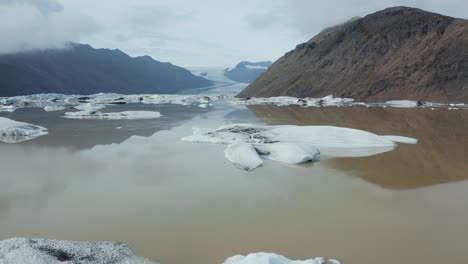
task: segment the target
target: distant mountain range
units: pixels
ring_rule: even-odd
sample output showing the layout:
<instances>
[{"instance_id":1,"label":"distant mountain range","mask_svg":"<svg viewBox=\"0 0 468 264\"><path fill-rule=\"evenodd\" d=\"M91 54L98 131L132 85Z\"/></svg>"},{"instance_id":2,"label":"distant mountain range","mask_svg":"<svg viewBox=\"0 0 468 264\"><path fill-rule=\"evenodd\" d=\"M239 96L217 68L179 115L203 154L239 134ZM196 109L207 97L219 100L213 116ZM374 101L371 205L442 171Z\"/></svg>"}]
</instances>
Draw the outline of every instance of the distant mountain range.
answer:
<instances>
[{"instance_id":1,"label":"distant mountain range","mask_svg":"<svg viewBox=\"0 0 468 264\"><path fill-rule=\"evenodd\" d=\"M347 23L326 29L306 43L298 45L294 50L286 54L271 66L267 72L262 75L238 96L243 97L266 97L286 95L300 97L322 97L331 94L337 97L350 97L358 100L377 101L400 99L443 101L468 101L468 21L428 12L419 9L404 7L395 7L380 11L362 18L353 19Z\"/></svg>"},{"instance_id":2,"label":"distant mountain range","mask_svg":"<svg viewBox=\"0 0 468 264\"><path fill-rule=\"evenodd\" d=\"M254 81L262 74L273 64L269 61L259 62L249 62L245 61L239 63L235 68L231 69L226 69L224 75L228 78L234 81L244 83L250 83Z\"/></svg>"},{"instance_id":3,"label":"distant mountain range","mask_svg":"<svg viewBox=\"0 0 468 264\"><path fill-rule=\"evenodd\" d=\"M110 93L133 94L150 93L154 94L158 93L173 94L188 89L211 86L213 82L199 76L195 76L186 69L167 63L157 61L148 56L137 57L133 58L119 50L95 49L88 45L78 44L72 44L68 49L27 52L8 55L0 55L0 96L11 96L44 93L80 94Z\"/></svg>"}]
</instances>

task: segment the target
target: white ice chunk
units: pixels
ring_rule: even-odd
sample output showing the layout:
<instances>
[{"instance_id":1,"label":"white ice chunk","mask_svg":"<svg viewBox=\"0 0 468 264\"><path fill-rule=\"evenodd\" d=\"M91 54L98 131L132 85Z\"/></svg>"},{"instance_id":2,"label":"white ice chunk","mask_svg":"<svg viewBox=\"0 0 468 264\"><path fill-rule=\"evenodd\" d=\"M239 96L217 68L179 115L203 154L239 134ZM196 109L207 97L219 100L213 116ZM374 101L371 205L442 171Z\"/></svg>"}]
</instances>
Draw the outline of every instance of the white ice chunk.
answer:
<instances>
[{"instance_id":1,"label":"white ice chunk","mask_svg":"<svg viewBox=\"0 0 468 264\"><path fill-rule=\"evenodd\" d=\"M16 109L16 107L12 105L6 105L8 106L2 105L0 105L0 112L14 112Z\"/></svg>"},{"instance_id":2,"label":"white ice chunk","mask_svg":"<svg viewBox=\"0 0 468 264\"><path fill-rule=\"evenodd\" d=\"M381 136L365 131L347 128L328 126L266 126L247 124L231 124L215 129L194 129L193 135L181 139L184 141L204 143L231 144L225 152L229 153L233 152L239 155L234 158L226 156L226 158L236 164L258 163L257 153L263 158L290 164L300 164L317 160L319 155L325 157L361 157L374 155L392 150L398 145L394 142L415 144L418 140L411 138L396 136ZM251 155L242 155L243 152L249 152ZM256 148L256 154L251 148ZM244 166L250 168L253 166Z\"/></svg>"},{"instance_id":3,"label":"white ice chunk","mask_svg":"<svg viewBox=\"0 0 468 264\"><path fill-rule=\"evenodd\" d=\"M47 106L43 108L45 109L44 110L48 112L57 111L62 111L66 109L66 107L60 106Z\"/></svg>"},{"instance_id":4,"label":"white ice chunk","mask_svg":"<svg viewBox=\"0 0 468 264\"><path fill-rule=\"evenodd\" d=\"M418 142L418 140L413 138L408 137L396 136L381 136L394 142L408 144L417 144Z\"/></svg>"},{"instance_id":5,"label":"white ice chunk","mask_svg":"<svg viewBox=\"0 0 468 264\"><path fill-rule=\"evenodd\" d=\"M418 106L418 102L417 101L405 100L395 100L391 101L387 101L384 105L385 105L396 108L413 108Z\"/></svg>"},{"instance_id":6,"label":"white ice chunk","mask_svg":"<svg viewBox=\"0 0 468 264\"><path fill-rule=\"evenodd\" d=\"M255 145L255 147L262 157L268 159L284 163L293 165L306 163L315 160L320 153L320 151L314 146L310 144L284 143L275 143L273 144Z\"/></svg>"},{"instance_id":7,"label":"white ice chunk","mask_svg":"<svg viewBox=\"0 0 468 264\"><path fill-rule=\"evenodd\" d=\"M113 120L126 119L130 120L143 119L156 119L161 117L161 113L154 111L131 111L115 112L105 113L97 111L98 112L90 111L81 111L77 112L69 112L65 113L65 118L78 119L98 119Z\"/></svg>"},{"instance_id":8,"label":"white ice chunk","mask_svg":"<svg viewBox=\"0 0 468 264\"><path fill-rule=\"evenodd\" d=\"M226 158L238 167L244 170L251 171L257 168L263 164L263 162L256 150L252 145L245 143L235 143L228 146L224 152Z\"/></svg>"},{"instance_id":9,"label":"white ice chunk","mask_svg":"<svg viewBox=\"0 0 468 264\"><path fill-rule=\"evenodd\" d=\"M199 104L199 107L202 108L208 108L208 104Z\"/></svg>"},{"instance_id":10,"label":"white ice chunk","mask_svg":"<svg viewBox=\"0 0 468 264\"><path fill-rule=\"evenodd\" d=\"M341 264L336 260L329 260L328 262L323 258L318 258L306 260L291 260L283 256L272 253L255 253L245 256L239 255L232 257L228 258L223 264L325 264L329 263L334 264Z\"/></svg>"},{"instance_id":11,"label":"white ice chunk","mask_svg":"<svg viewBox=\"0 0 468 264\"><path fill-rule=\"evenodd\" d=\"M46 128L34 125L28 123L15 121L4 117L0 117L0 141L8 143L16 143L32 139L41 136L48 134L48 130Z\"/></svg>"},{"instance_id":12,"label":"white ice chunk","mask_svg":"<svg viewBox=\"0 0 468 264\"><path fill-rule=\"evenodd\" d=\"M103 105L97 105L90 103L84 103L86 104L81 104L75 107L74 108L78 110L85 111L97 111L102 109L106 107Z\"/></svg>"},{"instance_id":13,"label":"white ice chunk","mask_svg":"<svg viewBox=\"0 0 468 264\"><path fill-rule=\"evenodd\" d=\"M5 264L60 264L65 263L88 264L114 263L117 264L156 264L146 259L134 256L129 246L123 243L101 242L96 243L82 242L61 241L40 239L31 239L17 238L8 240L0 241L0 263Z\"/></svg>"}]
</instances>

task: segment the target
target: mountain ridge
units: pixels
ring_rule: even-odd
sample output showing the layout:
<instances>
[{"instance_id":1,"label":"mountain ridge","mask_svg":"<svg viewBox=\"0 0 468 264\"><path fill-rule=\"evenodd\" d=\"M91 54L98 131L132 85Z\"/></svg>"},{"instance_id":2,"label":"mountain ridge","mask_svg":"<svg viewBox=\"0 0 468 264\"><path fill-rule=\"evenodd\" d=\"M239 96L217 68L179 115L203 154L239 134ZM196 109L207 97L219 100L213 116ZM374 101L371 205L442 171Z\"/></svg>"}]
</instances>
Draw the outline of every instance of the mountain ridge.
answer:
<instances>
[{"instance_id":1,"label":"mountain ridge","mask_svg":"<svg viewBox=\"0 0 468 264\"><path fill-rule=\"evenodd\" d=\"M131 94L142 93L177 93L187 89L210 86L214 83L201 77L193 75L190 71L167 62L160 62L148 56L132 57L118 49L95 49L89 45L74 43L64 49L56 49L31 51L12 54L0 55L0 72L2 76L0 80L0 96L12 96L45 93L80 94L111 93Z\"/></svg>"},{"instance_id":2,"label":"mountain ridge","mask_svg":"<svg viewBox=\"0 0 468 264\"><path fill-rule=\"evenodd\" d=\"M451 101L468 101L468 20L449 17L415 8L403 7L392 7L351 21L339 26L333 30L324 30L306 43L300 44L277 61L259 78L237 96L242 97L269 97L274 96L321 97L331 94L337 97L348 97L365 101L379 101L405 99L416 100Z\"/></svg>"}]
</instances>

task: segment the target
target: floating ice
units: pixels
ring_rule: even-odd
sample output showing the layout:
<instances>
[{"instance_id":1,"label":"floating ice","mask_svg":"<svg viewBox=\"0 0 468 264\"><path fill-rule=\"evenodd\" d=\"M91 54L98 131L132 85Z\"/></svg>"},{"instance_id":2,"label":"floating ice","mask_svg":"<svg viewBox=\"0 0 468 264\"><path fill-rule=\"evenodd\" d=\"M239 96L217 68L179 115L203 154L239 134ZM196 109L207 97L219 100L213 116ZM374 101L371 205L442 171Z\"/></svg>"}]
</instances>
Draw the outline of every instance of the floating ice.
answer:
<instances>
[{"instance_id":1,"label":"floating ice","mask_svg":"<svg viewBox=\"0 0 468 264\"><path fill-rule=\"evenodd\" d=\"M97 111L102 109L106 107L103 105L97 105L90 103L84 103L86 104L81 104L75 107L74 108L78 110L85 111Z\"/></svg>"},{"instance_id":2,"label":"floating ice","mask_svg":"<svg viewBox=\"0 0 468 264\"><path fill-rule=\"evenodd\" d=\"M16 110L16 107L12 105L6 105L8 106L2 105L0 105L0 112L12 112Z\"/></svg>"},{"instance_id":3,"label":"floating ice","mask_svg":"<svg viewBox=\"0 0 468 264\"><path fill-rule=\"evenodd\" d=\"M156 119L161 117L161 113L154 111L131 111L115 112L105 113L97 111L81 111L77 112L66 112L65 115L66 118L75 119L99 119L112 120L127 119L131 120L142 119Z\"/></svg>"},{"instance_id":4,"label":"floating ice","mask_svg":"<svg viewBox=\"0 0 468 264\"><path fill-rule=\"evenodd\" d=\"M234 104L251 105L263 105L268 104L280 106L296 105L301 106L307 107L320 106L330 106L353 105L354 100L350 98L336 98L331 95L321 98L299 98L286 96L263 98L254 98L256 97L245 99L233 98L230 102Z\"/></svg>"},{"instance_id":5,"label":"floating ice","mask_svg":"<svg viewBox=\"0 0 468 264\"><path fill-rule=\"evenodd\" d=\"M48 112L58 111L62 111L66 109L66 107L60 106L46 106L45 105L44 110Z\"/></svg>"},{"instance_id":6,"label":"floating ice","mask_svg":"<svg viewBox=\"0 0 468 264\"><path fill-rule=\"evenodd\" d=\"M300 164L316 160L319 155L327 157L357 157L374 155L392 150L397 146L396 142L416 144L417 139L397 136L381 136L361 130L329 126L266 126L246 124L232 124L215 129L194 129L194 134L181 140L192 142L226 144L232 144L226 151L226 158L238 166L248 170L254 169L259 157L289 164ZM253 150L255 148L256 156Z\"/></svg>"},{"instance_id":7,"label":"floating ice","mask_svg":"<svg viewBox=\"0 0 468 264\"><path fill-rule=\"evenodd\" d=\"M283 256L271 253L253 253L255 254L250 254L246 256L239 255L232 257L228 258L223 264L340 264L340 262L336 260L332 259L327 261L323 258L318 258L306 260L291 260Z\"/></svg>"},{"instance_id":8,"label":"floating ice","mask_svg":"<svg viewBox=\"0 0 468 264\"><path fill-rule=\"evenodd\" d=\"M48 134L48 130L46 128L34 125L28 123L15 121L4 117L0 117L0 141L7 143L17 143L28 140L34 139L34 138Z\"/></svg>"},{"instance_id":9,"label":"floating ice","mask_svg":"<svg viewBox=\"0 0 468 264\"><path fill-rule=\"evenodd\" d=\"M244 170L251 171L257 168L263 164L263 162L256 150L252 145L245 143L235 143L228 146L224 152L226 158L238 167Z\"/></svg>"},{"instance_id":10,"label":"floating ice","mask_svg":"<svg viewBox=\"0 0 468 264\"><path fill-rule=\"evenodd\" d=\"M129 246L123 243L101 242L97 243L81 242L62 241L38 239L31 239L18 238L8 240L0 241L0 263L5 264L60 264L64 263L85 264L102 264L106 263L123 264L156 264L146 259L134 256Z\"/></svg>"}]
</instances>

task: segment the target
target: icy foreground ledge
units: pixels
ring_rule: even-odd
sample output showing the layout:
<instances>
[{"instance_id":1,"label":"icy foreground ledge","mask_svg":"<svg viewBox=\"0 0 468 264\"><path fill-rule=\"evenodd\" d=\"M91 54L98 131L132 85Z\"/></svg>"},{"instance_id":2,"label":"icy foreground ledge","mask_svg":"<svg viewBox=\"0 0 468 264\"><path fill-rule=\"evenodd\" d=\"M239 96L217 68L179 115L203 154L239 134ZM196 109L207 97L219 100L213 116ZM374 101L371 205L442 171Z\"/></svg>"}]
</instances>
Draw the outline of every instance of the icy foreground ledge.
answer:
<instances>
[{"instance_id":1,"label":"icy foreground ledge","mask_svg":"<svg viewBox=\"0 0 468 264\"><path fill-rule=\"evenodd\" d=\"M246 256L242 256L240 255L229 258L223 264L340 264L339 261L333 259L329 260L325 260L324 258L320 258L305 260L291 260L285 257L276 254L270 253L253 253L255 254L250 254Z\"/></svg>"},{"instance_id":2,"label":"icy foreground ledge","mask_svg":"<svg viewBox=\"0 0 468 264\"><path fill-rule=\"evenodd\" d=\"M129 246L123 243L101 242L97 243L81 242L62 241L39 239L27 239L18 238L8 240L0 241L0 263L11 264L61 264L65 263L76 264L103 264L107 263L122 264L154 264L156 263L145 259L134 256Z\"/></svg>"},{"instance_id":3,"label":"icy foreground ledge","mask_svg":"<svg viewBox=\"0 0 468 264\"><path fill-rule=\"evenodd\" d=\"M203 129L195 128L192 136L185 137L182 140L191 142L225 144L229 145L225 151L225 157L239 168L250 171L262 165L262 158L295 165L310 162L318 159L320 155L340 157L360 157L373 155L392 150L400 143L416 144L417 140L412 138L397 136L381 136L361 130L329 126L264 126L248 124L233 124L214 129Z\"/></svg>"},{"instance_id":4,"label":"icy foreground ledge","mask_svg":"<svg viewBox=\"0 0 468 264\"><path fill-rule=\"evenodd\" d=\"M65 113L65 118L76 119L96 119L115 120L126 119L130 120L145 119L156 119L161 117L161 113L154 111L131 111L117 112L105 113L97 111L81 111L77 112L69 112Z\"/></svg>"},{"instance_id":5,"label":"icy foreground ledge","mask_svg":"<svg viewBox=\"0 0 468 264\"><path fill-rule=\"evenodd\" d=\"M15 121L4 117L0 117L0 141L8 143L16 143L32 139L41 136L48 134L48 130L46 128L34 125L28 123Z\"/></svg>"}]
</instances>

